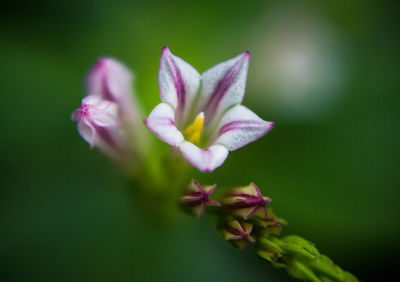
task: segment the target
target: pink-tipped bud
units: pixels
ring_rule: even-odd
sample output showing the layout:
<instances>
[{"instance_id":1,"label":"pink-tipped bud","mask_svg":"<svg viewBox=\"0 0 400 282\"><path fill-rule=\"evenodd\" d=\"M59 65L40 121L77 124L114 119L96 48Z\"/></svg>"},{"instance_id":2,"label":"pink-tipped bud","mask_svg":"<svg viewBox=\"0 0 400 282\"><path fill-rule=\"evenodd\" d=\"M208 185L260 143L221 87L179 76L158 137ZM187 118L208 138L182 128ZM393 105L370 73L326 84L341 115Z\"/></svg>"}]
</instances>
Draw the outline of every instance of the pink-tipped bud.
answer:
<instances>
[{"instance_id":1,"label":"pink-tipped bud","mask_svg":"<svg viewBox=\"0 0 400 282\"><path fill-rule=\"evenodd\" d=\"M85 141L89 143L91 147L96 146L108 153L114 155L119 154L122 150L121 146L123 138L120 131L120 127L117 114L117 104L102 99L98 96L91 95L83 99L81 106L72 115L72 120L77 122L78 132Z\"/></svg>"}]
</instances>

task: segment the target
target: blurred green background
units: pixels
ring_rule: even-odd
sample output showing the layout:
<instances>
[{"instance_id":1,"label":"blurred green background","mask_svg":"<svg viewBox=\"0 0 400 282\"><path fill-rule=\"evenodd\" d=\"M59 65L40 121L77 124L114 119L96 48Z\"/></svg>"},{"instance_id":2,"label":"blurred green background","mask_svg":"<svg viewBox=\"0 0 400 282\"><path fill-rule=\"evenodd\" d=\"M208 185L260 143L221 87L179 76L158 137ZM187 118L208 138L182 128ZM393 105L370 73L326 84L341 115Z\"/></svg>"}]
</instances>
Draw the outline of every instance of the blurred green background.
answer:
<instances>
[{"instance_id":1,"label":"blurred green background","mask_svg":"<svg viewBox=\"0 0 400 282\"><path fill-rule=\"evenodd\" d=\"M272 205L289 223L284 232L301 235L312 241L336 262L365 281L381 280L397 267L395 260L399 251L399 121L400 9L396 1L199 1L26 1L5 3L0 12L0 87L2 100L0 104L1 146L0 281L290 281L285 272L273 269L255 256L250 248L243 252L235 251L215 232L211 221L194 219L182 213L160 227L150 222L122 176L99 151L93 150L80 138L70 117L85 93L84 77L99 56L112 56L126 63L136 74L136 88L147 113L159 102L157 78L159 56L163 45L169 46L172 52L189 62L201 72L246 50L251 51L251 61L244 103L265 119L275 121L275 129L261 140L231 154L223 167L208 175L199 173L194 176L204 183L218 182L221 186L245 185L253 180L273 201Z\"/></svg>"}]
</instances>

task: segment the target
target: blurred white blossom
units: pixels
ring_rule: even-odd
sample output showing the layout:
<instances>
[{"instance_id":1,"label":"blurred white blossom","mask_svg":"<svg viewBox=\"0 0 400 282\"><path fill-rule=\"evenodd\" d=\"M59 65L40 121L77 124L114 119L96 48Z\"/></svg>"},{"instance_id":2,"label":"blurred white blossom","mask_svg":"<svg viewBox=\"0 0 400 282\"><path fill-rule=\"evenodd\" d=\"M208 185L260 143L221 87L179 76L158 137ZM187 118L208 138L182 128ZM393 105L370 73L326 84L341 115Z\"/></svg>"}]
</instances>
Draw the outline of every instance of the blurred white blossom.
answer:
<instances>
[{"instance_id":1,"label":"blurred white blossom","mask_svg":"<svg viewBox=\"0 0 400 282\"><path fill-rule=\"evenodd\" d=\"M345 69L342 45L333 26L319 18L317 13L291 7L274 9L268 13L264 19L257 23L253 40L256 56L261 58L254 62L254 68L256 72L252 81L254 86L251 90L256 94L251 99L266 106L282 118L299 120L311 118L322 114L333 105L343 88L345 81Z\"/></svg>"}]
</instances>

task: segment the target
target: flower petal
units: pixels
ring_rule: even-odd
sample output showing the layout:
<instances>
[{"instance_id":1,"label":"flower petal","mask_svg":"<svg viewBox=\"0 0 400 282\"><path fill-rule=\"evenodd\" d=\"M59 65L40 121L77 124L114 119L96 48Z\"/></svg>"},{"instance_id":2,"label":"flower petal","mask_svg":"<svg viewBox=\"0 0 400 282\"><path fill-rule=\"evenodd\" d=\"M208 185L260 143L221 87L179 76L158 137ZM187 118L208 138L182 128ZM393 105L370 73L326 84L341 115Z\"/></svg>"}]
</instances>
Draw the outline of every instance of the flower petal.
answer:
<instances>
[{"instance_id":1,"label":"flower petal","mask_svg":"<svg viewBox=\"0 0 400 282\"><path fill-rule=\"evenodd\" d=\"M77 127L79 133L84 140L88 143L89 143L91 148L95 145L96 137L96 132L93 126L88 122L84 119L83 119L78 122Z\"/></svg>"},{"instance_id":2,"label":"flower petal","mask_svg":"<svg viewBox=\"0 0 400 282\"><path fill-rule=\"evenodd\" d=\"M119 123L117 119L118 108L117 104L114 103L109 101L104 101L103 99L98 105L91 108L90 111L90 118L91 122L97 126L106 127L120 127Z\"/></svg>"},{"instance_id":3,"label":"flower petal","mask_svg":"<svg viewBox=\"0 0 400 282\"><path fill-rule=\"evenodd\" d=\"M166 103L170 104L177 113L177 119L182 120L189 110L194 99L198 91L200 83L200 75L196 69L180 58L173 55L167 47L163 47L160 62L158 78L159 87L161 100Z\"/></svg>"},{"instance_id":4,"label":"flower petal","mask_svg":"<svg viewBox=\"0 0 400 282\"><path fill-rule=\"evenodd\" d=\"M96 95L101 97L104 99L115 102L124 102L120 100L124 100L130 97L132 92L132 76L130 71L123 65L119 62L113 59L109 58L100 58L98 62L92 70L88 78L88 85L89 95Z\"/></svg>"},{"instance_id":5,"label":"flower petal","mask_svg":"<svg viewBox=\"0 0 400 282\"><path fill-rule=\"evenodd\" d=\"M192 143L186 141L179 147L183 155L190 163L201 171L208 172L212 171L223 164L228 155L228 151L227 148L221 145L214 145L206 149L202 149L198 147Z\"/></svg>"},{"instance_id":6,"label":"flower petal","mask_svg":"<svg viewBox=\"0 0 400 282\"><path fill-rule=\"evenodd\" d=\"M275 123L271 122L265 121L260 118L253 112L244 106L240 105L237 105L227 111L222 118L217 131L215 144L221 144L227 147L231 151L238 149L260 138L270 131L273 127Z\"/></svg>"},{"instance_id":7,"label":"flower petal","mask_svg":"<svg viewBox=\"0 0 400 282\"><path fill-rule=\"evenodd\" d=\"M200 106L204 109L206 118L205 123L209 124L213 122L213 120L218 119L224 111L233 105L241 103L244 95L250 56L248 50L236 57L213 67L202 74L202 85L201 96L204 104Z\"/></svg>"},{"instance_id":8,"label":"flower petal","mask_svg":"<svg viewBox=\"0 0 400 282\"><path fill-rule=\"evenodd\" d=\"M86 104L87 105L92 105L97 106L103 102L102 98L97 95L89 95L82 99L82 105Z\"/></svg>"},{"instance_id":9,"label":"flower petal","mask_svg":"<svg viewBox=\"0 0 400 282\"><path fill-rule=\"evenodd\" d=\"M119 124L115 116L109 113L105 112L99 112L101 111L97 112L94 112L91 116L90 118L93 123L97 126L104 127L119 127Z\"/></svg>"},{"instance_id":10,"label":"flower petal","mask_svg":"<svg viewBox=\"0 0 400 282\"><path fill-rule=\"evenodd\" d=\"M157 135L160 139L173 146L180 146L184 140L182 133L176 128L175 123L175 114L173 110L169 104L164 103L160 103L154 108L147 119L145 119L145 123L150 130Z\"/></svg>"},{"instance_id":11,"label":"flower petal","mask_svg":"<svg viewBox=\"0 0 400 282\"><path fill-rule=\"evenodd\" d=\"M74 111L71 115L71 120L77 122L81 119L81 113L79 107L78 109Z\"/></svg>"},{"instance_id":12,"label":"flower petal","mask_svg":"<svg viewBox=\"0 0 400 282\"><path fill-rule=\"evenodd\" d=\"M88 95L96 96L104 100L113 102L117 104L119 109L120 117L131 125L137 126L138 124L140 109L138 102L136 101L132 86L133 77L129 69L119 62L110 58L101 58L88 76L87 84L88 82Z\"/></svg>"}]
</instances>

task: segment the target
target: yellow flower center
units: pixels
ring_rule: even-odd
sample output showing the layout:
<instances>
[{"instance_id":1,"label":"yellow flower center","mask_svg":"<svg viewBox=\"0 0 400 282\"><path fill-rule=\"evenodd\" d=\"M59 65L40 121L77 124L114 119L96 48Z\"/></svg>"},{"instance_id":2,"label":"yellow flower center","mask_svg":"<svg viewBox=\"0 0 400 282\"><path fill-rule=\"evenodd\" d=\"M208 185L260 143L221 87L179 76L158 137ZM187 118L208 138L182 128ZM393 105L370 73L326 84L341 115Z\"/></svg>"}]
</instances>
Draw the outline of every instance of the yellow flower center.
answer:
<instances>
[{"instance_id":1,"label":"yellow flower center","mask_svg":"<svg viewBox=\"0 0 400 282\"><path fill-rule=\"evenodd\" d=\"M197 143L200 139L201 135L203 131L204 115L204 114L202 111L201 113L197 115L193 123L192 123L188 126L184 132L187 140L193 143Z\"/></svg>"}]
</instances>

